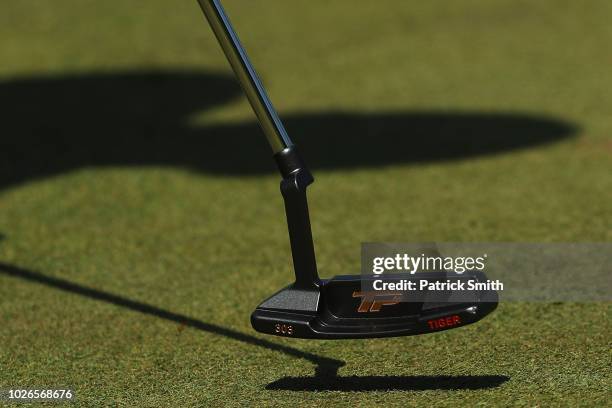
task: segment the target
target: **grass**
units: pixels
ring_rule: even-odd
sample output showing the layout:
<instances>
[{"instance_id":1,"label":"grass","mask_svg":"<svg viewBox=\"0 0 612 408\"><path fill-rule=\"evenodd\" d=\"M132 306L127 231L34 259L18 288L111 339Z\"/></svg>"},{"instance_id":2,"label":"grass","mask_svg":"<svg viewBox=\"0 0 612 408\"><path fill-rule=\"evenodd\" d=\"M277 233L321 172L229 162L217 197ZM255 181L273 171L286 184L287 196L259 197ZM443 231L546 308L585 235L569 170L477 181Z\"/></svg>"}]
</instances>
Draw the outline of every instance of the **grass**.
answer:
<instances>
[{"instance_id":1,"label":"grass","mask_svg":"<svg viewBox=\"0 0 612 408\"><path fill-rule=\"evenodd\" d=\"M610 401L610 303L507 303L477 325L429 336L365 341L317 342L272 338L254 333L247 318L255 305L291 279L287 237L278 185L263 139L195 2L71 1L8 0L0 6L0 259L0 388L73 386L80 405L199 406L279 405L522 406L605 406ZM612 240L612 141L610 53L612 7L609 3L481 1L401 3L393 1L362 2L248 1L226 0L226 6L291 133L301 141L318 179L311 189L311 212L321 272L326 277L359 270L359 244L364 241L481 241L556 242Z\"/></svg>"}]
</instances>

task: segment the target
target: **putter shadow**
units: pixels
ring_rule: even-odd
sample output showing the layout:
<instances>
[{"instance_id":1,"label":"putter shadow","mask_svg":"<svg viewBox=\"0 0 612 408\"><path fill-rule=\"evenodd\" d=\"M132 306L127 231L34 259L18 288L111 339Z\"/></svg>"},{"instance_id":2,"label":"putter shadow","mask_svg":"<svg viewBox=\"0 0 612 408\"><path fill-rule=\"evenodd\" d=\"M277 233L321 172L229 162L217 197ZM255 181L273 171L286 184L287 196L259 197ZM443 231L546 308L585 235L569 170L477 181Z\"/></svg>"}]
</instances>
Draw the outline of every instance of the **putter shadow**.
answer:
<instances>
[{"instance_id":1,"label":"putter shadow","mask_svg":"<svg viewBox=\"0 0 612 408\"><path fill-rule=\"evenodd\" d=\"M0 80L0 190L18 184L92 166L177 166L208 174L228 176L260 175L276 171L265 138L255 121L210 125L195 125L189 121L194 115L244 97L232 77L221 73L197 71L139 71L135 72L99 73L54 77L29 77ZM468 112L402 111L378 113L329 111L330 112L281 114L286 126L311 167L331 171L446 160L457 160L477 156L496 154L558 142L575 134L578 126L561 119L518 112Z\"/></svg>"},{"instance_id":2,"label":"putter shadow","mask_svg":"<svg viewBox=\"0 0 612 408\"><path fill-rule=\"evenodd\" d=\"M438 390L474 390L498 387L510 379L506 376L494 375L480 375L476 376L364 376L342 377L286 377L269 384L265 389L274 390L297 391L336 391L351 392L386 391L415 391Z\"/></svg>"},{"instance_id":3,"label":"putter shadow","mask_svg":"<svg viewBox=\"0 0 612 408\"><path fill-rule=\"evenodd\" d=\"M345 361L323 357L294 348L262 339L230 329L159 308L155 306L78 284L59 278L53 277L5 263L0 263L0 274L47 286L55 289L111 304L144 314L153 316L199 330L256 346L283 353L289 356L306 360L316 365L314 377L285 377L266 385L267 390L312 391L353 391L360 392L386 390L451 390L493 388L500 385L510 378L506 376L384 376L338 377L338 369L344 365Z\"/></svg>"}]
</instances>

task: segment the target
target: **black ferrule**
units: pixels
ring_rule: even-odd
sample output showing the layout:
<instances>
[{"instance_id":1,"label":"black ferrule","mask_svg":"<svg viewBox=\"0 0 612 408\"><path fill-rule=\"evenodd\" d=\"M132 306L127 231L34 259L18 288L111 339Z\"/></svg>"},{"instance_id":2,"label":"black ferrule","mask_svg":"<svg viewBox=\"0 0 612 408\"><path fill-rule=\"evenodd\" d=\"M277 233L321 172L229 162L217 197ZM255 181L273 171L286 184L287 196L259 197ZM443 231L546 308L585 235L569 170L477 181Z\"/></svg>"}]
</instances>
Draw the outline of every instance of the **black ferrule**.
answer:
<instances>
[{"instance_id":1,"label":"black ferrule","mask_svg":"<svg viewBox=\"0 0 612 408\"><path fill-rule=\"evenodd\" d=\"M310 173L307 168L304 162L298 153L295 146L290 146L275 154L274 153L274 158L277 164L279 170L284 179L299 170L303 170L305 172Z\"/></svg>"}]
</instances>

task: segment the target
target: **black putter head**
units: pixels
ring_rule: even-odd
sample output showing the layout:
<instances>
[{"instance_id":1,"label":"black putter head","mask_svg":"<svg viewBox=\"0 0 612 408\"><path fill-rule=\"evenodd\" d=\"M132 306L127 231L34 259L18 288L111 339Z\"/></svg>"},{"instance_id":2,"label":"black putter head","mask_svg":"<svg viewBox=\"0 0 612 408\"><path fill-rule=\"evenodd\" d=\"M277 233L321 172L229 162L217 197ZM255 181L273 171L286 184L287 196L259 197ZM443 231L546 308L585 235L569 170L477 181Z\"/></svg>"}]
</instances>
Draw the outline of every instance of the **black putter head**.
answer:
<instances>
[{"instance_id":1,"label":"black putter head","mask_svg":"<svg viewBox=\"0 0 612 408\"><path fill-rule=\"evenodd\" d=\"M294 284L283 289L260 304L252 314L251 319L252 326L258 331L263 333L297 338L328 339L371 338L415 335L435 332L459 327L476 322L490 313L496 308L498 301L497 293L492 290L476 290L463 293L454 300L438 292L418 292L413 295L394 291L380 291L362 290L370 285L374 279L351 274L351 276L338 276L320 283L317 288L301 289ZM452 277L446 273L419 273L401 278L407 280L435 282L445 282L448 278L483 283L487 282L486 276L481 272L467 272L459 276Z\"/></svg>"},{"instance_id":2,"label":"black putter head","mask_svg":"<svg viewBox=\"0 0 612 408\"><path fill-rule=\"evenodd\" d=\"M285 204L296 281L261 303L251 315L251 322L254 329L262 333L299 338L326 339L370 338L414 335L434 332L462 326L478 321L495 309L498 302L497 293L486 286L457 295L457 291L382 291L373 283L377 280L398 281L414 281L418 289L420 281L435 282L445 282L449 280L470 281L483 284L489 282L483 272L466 272L460 275L444 272L423 272L405 275L368 276L364 275L337 276L329 280L320 280L318 276L306 197L306 187L314 180L292 146L275 155L282 174L281 189Z\"/></svg>"}]
</instances>

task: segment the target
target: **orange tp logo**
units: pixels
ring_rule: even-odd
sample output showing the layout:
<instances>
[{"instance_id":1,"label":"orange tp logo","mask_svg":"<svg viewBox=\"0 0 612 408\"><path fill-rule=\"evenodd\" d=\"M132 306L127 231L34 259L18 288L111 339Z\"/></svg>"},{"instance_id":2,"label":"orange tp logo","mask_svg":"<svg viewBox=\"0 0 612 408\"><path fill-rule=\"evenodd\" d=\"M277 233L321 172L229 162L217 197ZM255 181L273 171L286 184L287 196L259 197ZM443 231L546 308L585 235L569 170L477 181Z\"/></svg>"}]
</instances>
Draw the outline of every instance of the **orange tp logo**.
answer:
<instances>
[{"instance_id":1,"label":"orange tp logo","mask_svg":"<svg viewBox=\"0 0 612 408\"><path fill-rule=\"evenodd\" d=\"M355 291L352 295L353 298L360 297L362 299L357 311L361 313L370 312L379 312L384 305L395 305L399 303L401 299L400 293L386 292L367 292Z\"/></svg>"}]
</instances>

